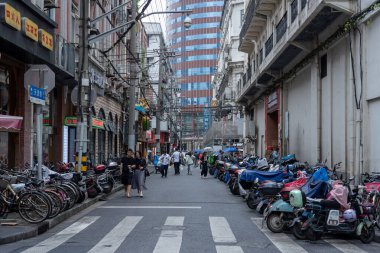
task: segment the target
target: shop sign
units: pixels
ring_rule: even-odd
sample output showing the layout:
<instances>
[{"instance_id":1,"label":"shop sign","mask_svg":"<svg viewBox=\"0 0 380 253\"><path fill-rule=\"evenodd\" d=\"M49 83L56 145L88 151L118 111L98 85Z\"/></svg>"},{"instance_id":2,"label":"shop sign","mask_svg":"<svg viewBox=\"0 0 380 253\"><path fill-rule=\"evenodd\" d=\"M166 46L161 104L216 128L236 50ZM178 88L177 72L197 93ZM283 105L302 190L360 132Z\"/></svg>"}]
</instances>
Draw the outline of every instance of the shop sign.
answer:
<instances>
[{"instance_id":1,"label":"shop sign","mask_svg":"<svg viewBox=\"0 0 380 253\"><path fill-rule=\"evenodd\" d=\"M4 16L3 19L6 24L15 29L19 31L21 30L21 16L20 12L7 3L3 4L1 4L1 8Z\"/></svg>"},{"instance_id":2,"label":"shop sign","mask_svg":"<svg viewBox=\"0 0 380 253\"><path fill-rule=\"evenodd\" d=\"M44 117L43 120L43 125L46 126L51 126L50 118L48 117Z\"/></svg>"},{"instance_id":3,"label":"shop sign","mask_svg":"<svg viewBox=\"0 0 380 253\"><path fill-rule=\"evenodd\" d=\"M54 41L52 35L43 29L38 29L38 25L26 17L21 17L21 13L17 10L7 3L0 3L0 16L1 20L14 29L20 31L23 26L22 32L25 36L39 43L44 47L51 51L53 50Z\"/></svg>"},{"instance_id":4,"label":"shop sign","mask_svg":"<svg viewBox=\"0 0 380 253\"><path fill-rule=\"evenodd\" d=\"M103 120L93 117L92 118L92 127L96 129L105 129L105 125ZM76 126L77 124L77 117L73 116L69 116L71 117L65 117L64 121L64 125L69 126Z\"/></svg>"},{"instance_id":5,"label":"shop sign","mask_svg":"<svg viewBox=\"0 0 380 253\"><path fill-rule=\"evenodd\" d=\"M46 48L50 50L51 52L53 49L53 38L51 34L47 32L43 29L39 29L40 41L41 45Z\"/></svg>"},{"instance_id":6,"label":"shop sign","mask_svg":"<svg viewBox=\"0 0 380 253\"><path fill-rule=\"evenodd\" d=\"M32 85L30 85L29 88L29 99L31 103L39 104L41 105L45 105L45 101L46 97L45 91L43 88L39 88Z\"/></svg>"},{"instance_id":7,"label":"shop sign","mask_svg":"<svg viewBox=\"0 0 380 253\"><path fill-rule=\"evenodd\" d=\"M38 25L36 24L28 18L24 17L22 20L23 32L25 36L37 42L38 42Z\"/></svg>"},{"instance_id":8,"label":"shop sign","mask_svg":"<svg viewBox=\"0 0 380 253\"><path fill-rule=\"evenodd\" d=\"M104 77L102 73L98 71L93 67L90 64L89 77L91 83L96 85L102 89L106 88L105 87L104 82Z\"/></svg>"}]
</instances>

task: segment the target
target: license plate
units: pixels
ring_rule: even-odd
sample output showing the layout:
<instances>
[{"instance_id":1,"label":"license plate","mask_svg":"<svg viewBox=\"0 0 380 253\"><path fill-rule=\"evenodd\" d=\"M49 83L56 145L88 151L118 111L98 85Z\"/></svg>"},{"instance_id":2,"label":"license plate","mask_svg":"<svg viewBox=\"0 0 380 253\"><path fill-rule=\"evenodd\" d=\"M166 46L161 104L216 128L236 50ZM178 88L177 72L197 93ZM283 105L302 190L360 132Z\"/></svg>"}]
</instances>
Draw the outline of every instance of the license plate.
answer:
<instances>
[{"instance_id":1,"label":"license plate","mask_svg":"<svg viewBox=\"0 0 380 253\"><path fill-rule=\"evenodd\" d=\"M339 210L331 210L330 209L329 214L327 221L327 225L332 226L338 226L339 224Z\"/></svg>"}]
</instances>

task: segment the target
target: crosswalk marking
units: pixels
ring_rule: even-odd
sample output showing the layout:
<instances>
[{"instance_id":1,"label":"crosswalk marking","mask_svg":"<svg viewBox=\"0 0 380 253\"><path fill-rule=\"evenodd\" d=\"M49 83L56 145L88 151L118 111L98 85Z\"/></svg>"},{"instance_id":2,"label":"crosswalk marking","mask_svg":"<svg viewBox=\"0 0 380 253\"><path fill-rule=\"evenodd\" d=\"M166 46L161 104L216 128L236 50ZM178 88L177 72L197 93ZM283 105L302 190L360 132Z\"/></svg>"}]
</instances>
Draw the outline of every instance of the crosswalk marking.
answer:
<instances>
[{"instance_id":1,"label":"crosswalk marking","mask_svg":"<svg viewBox=\"0 0 380 253\"><path fill-rule=\"evenodd\" d=\"M217 243L236 243L237 241L225 217L209 217L209 220L212 234L214 242Z\"/></svg>"},{"instance_id":2,"label":"crosswalk marking","mask_svg":"<svg viewBox=\"0 0 380 253\"><path fill-rule=\"evenodd\" d=\"M23 251L23 253L44 253L49 251L57 247L62 244L81 231L96 221L101 216L86 216L60 232L52 236L40 243L35 246Z\"/></svg>"},{"instance_id":3,"label":"crosswalk marking","mask_svg":"<svg viewBox=\"0 0 380 253\"><path fill-rule=\"evenodd\" d=\"M182 216L169 216L169 218L168 216L164 225L167 226L183 226L184 221L184 217Z\"/></svg>"},{"instance_id":4,"label":"crosswalk marking","mask_svg":"<svg viewBox=\"0 0 380 253\"><path fill-rule=\"evenodd\" d=\"M282 233L273 233L266 228L267 227L262 227L262 222L263 218L251 218L252 221L265 235L273 244L276 247L283 253L295 253L293 252L302 253L306 253L309 251L307 251L299 245L287 235Z\"/></svg>"},{"instance_id":5,"label":"crosswalk marking","mask_svg":"<svg viewBox=\"0 0 380 253\"><path fill-rule=\"evenodd\" d=\"M112 209L150 209L200 209L203 207L199 206L101 206L97 208Z\"/></svg>"},{"instance_id":6,"label":"crosswalk marking","mask_svg":"<svg viewBox=\"0 0 380 253\"><path fill-rule=\"evenodd\" d=\"M351 243L345 240L331 239L325 239L323 240L339 250L345 253L366 253L366 251L364 251L358 247Z\"/></svg>"},{"instance_id":7,"label":"crosswalk marking","mask_svg":"<svg viewBox=\"0 0 380 253\"><path fill-rule=\"evenodd\" d=\"M221 245L216 245L216 249L217 253L244 253L244 252L240 246Z\"/></svg>"},{"instance_id":8,"label":"crosswalk marking","mask_svg":"<svg viewBox=\"0 0 380 253\"><path fill-rule=\"evenodd\" d=\"M112 253L116 251L124 240L135 227L141 220L144 217L140 216L127 216L120 222L98 243L87 253L95 253L99 252L106 253Z\"/></svg>"},{"instance_id":9,"label":"crosswalk marking","mask_svg":"<svg viewBox=\"0 0 380 253\"><path fill-rule=\"evenodd\" d=\"M171 226L171 228L169 229L164 229L161 233L158 241L153 252L154 253L176 253L180 252L181 245L182 243L183 231L178 228L177 229L174 227L179 227L183 226L184 222L184 217L182 216L169 216L166 220L164 226Z\"/></svg>"}]
</instances>

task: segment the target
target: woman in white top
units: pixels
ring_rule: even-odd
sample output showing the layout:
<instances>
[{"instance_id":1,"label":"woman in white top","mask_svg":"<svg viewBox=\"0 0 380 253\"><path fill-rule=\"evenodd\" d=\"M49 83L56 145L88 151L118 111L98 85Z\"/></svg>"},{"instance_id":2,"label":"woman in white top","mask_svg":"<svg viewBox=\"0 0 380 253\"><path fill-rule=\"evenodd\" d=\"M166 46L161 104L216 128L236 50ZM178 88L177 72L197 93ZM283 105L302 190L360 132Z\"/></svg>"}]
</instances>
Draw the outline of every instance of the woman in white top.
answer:
<instances>
[{"instance_id":1,"label":"woman in white top","mask_svg":"<svg viewBox=\"0 0 380 253\"><path fill-rule=\"evenodd\" d=\"M186 154L185 158L185 162L188 168L188 175L192 175L191 168L191 167L194 163L192 154L190 153L192 152L190 152Z\"/></svg>"}]
</instances>

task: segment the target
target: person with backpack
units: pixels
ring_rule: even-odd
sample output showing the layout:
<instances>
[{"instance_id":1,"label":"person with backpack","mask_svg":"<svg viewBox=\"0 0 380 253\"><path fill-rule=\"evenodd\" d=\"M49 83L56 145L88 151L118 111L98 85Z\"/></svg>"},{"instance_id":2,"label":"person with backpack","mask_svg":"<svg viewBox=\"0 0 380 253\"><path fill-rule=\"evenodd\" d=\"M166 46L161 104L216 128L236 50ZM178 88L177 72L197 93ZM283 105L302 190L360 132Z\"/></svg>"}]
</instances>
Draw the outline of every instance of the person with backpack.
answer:
<instances>
[{"instance_id":1,"label":"person with backpack","mask_svg":"<svg viewBox=\"0 0 380 253\"><path fill-rule=\"evenodd\" d=\"M191 168L192 167L194 163L192 153L190 152L186 154L185 159L185 165L187 166L188 170L188 175L192 175Z\"/></svg>"},{"instance_id":2,"label":"person with backpack","mask_svg":"<svg viewBox=\"0 0 380 253\"><path fill-rule=\"evenodd\" d=\"M172 154L171 158L174 164L175 174L176 175L180 175L180 161L181 155L179 151L175 149L174 153Z\"/></svg>"}]
</instances>

